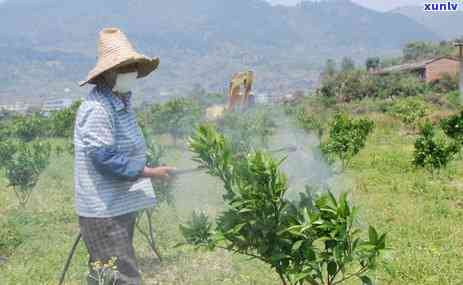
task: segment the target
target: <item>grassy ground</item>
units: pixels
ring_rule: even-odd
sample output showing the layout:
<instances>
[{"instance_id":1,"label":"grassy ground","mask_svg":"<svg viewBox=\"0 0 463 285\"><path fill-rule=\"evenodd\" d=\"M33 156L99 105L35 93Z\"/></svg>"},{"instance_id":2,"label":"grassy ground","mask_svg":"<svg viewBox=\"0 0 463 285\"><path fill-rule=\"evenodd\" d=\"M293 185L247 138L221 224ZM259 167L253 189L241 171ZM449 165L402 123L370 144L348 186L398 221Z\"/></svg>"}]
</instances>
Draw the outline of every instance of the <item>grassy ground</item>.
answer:
<instances>
[{"instance_id":1,"label":"grassy ground","mask_svg":"<svg viewBox=\"0 0 463 285\"><path fill-rule=\"evenodd\" d=\"M345 106L345 108L366 115L375 121L377 126L366 147L354 160L351 167L336 179L337 190L349 191L353 202L361 208L360 225L365 228L368 223L376 226L380 231L388 233L388 249L373 275L377 284L463 284L463 224L463 161L452 162L446 170L433 176L425 171L414 169L411 164L415 134L400 121L371 108L372 102L359 106ZM26 210L18 209L14 195L4 180L0 181L0 231L7 229L19 237L20 242L5 262L0 261L0 284L55 284L69 249L78 230L73 207L73 165L71 156L53 158L52 163L43 175ZM193 209L201 209L214 216L221 209L221 185L205 174L195 174L179 179L175 188L177 200L175 208L160 204L154 216L158 242L165 260L161 265L139 234L136 238L136 247L146 284L280 284L270 269L261 263L221 251L211 252L195 251L189 248L173 248L181 239L177 225L188 216ZM86 270L86 250L81 244L67 278L67 284L82 284ZM189 156L173 151L169 159L181 168L192 165ZM15 243L13 238L8 242Z\"/></svg>"}]
</instances>

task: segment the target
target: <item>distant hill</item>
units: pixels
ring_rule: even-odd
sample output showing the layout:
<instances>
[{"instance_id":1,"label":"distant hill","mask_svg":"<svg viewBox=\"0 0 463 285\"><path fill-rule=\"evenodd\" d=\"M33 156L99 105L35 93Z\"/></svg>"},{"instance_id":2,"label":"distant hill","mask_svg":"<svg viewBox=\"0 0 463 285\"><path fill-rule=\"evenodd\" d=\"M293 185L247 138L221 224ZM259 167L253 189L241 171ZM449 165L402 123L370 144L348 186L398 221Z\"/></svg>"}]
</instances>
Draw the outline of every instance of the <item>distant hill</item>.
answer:
<instances>
[{"instance_id":1,"label":"distant hill","mask_svg":"<svg viewBox=\"0 0 463 285\"><path fill-rule=\"evenodd\" d=\"M440 39L446 40L458 38L463 36L463 12L427 12L423 11L423 7L417 6L404 6L391 11L391 13L395 13L403 15L408 17L416 21L435 33Z\"/></svg>"},{"instance_id":2,"label":"distant hill","mask_svg":"<svg viewBox=\"0 0 463 285\"><path fill-rule=\"evenodd\" d=\"M367 55L396 52L407 42L413 40L437 40L437 36L427 28L404 16L394 13L380 13L357 5L347 0L329 0L317 2L306 2L295 7L272 6L263 0L145 0L129 1L125 0L73 1L51 0L10 0L0 6L0 63L4 72L0 73L0 100L14 96L38 99L53 96L59 96L64 88L71 88L76 96L83 94L84 90L77 88L75 82L83 78L95 61L97 33L103 27L116 26L126 31L138 49L149 55L160 55L161 67L156 75L144 81L141 91L148 99L162 91L174 91L181 95L198 83L209 90L219 90L226 87L232 73L252 67L257 73L256 88L261 91L285 92L296 89L307 89L316 82L321 65L328 58L338 58L348 56L363 60Z\"/></svg>"}]
</instances>

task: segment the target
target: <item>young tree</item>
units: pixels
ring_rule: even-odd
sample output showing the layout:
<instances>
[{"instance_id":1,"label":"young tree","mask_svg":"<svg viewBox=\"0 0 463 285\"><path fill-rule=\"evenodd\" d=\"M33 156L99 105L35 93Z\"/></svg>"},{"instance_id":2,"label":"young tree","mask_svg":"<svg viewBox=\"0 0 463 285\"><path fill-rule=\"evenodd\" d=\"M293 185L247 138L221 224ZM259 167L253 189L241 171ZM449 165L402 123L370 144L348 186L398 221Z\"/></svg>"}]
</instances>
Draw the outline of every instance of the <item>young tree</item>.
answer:
<instances>
[{"instance_id":1,"label":"young tree","mask_svg":"<svg viewBox=\"0 0 463 285\"><path fill-rule=\"evenodd\" d=\"M21 206L25 207L39 178L40 174L45 170L49 163L49 159L51 151L51 144L37 141L29 143L20 142L16 143L12 149L12 154L4 161L5 175L9 183L8 186L12 187Z\"/></svg>"},{"instance_id":2,"label":"young tree","mask_svg":"<svg viewBox=\"0 0 463 285\"><path fill-rule=\"evenodd\" d=\"M389 113L398 118L404 123L415 128L417 122L428 114L428 107L422 99L418 98L411 97L409 98L401 99L394 102L388 109L388 113Z\"/></svg>"},{"instance_id":3,"label":"young tree","mask_svg":"<svg viewBox=\"0 0 463 285\"><path fill-rule=\"evenodd\" d=\"M353 59L349 57L345 57L342 59L341 66L341 70L342 72L351 71L355 69L355 63Z\"/></svg>"},{"instance_id":4,"label":"young tree","mask_svg":"<svg viewBox=\"0 0 463 285\"><path fill-rule=\"evenodd\" d=\"M51 135L56 137L69 138L73 138L75 120L76 118L77 112L81 104L81 101L77 101L69 107L57 112L53 113L51 119Z\"/></svg>"},{"instance_id":5,"label":"young tree","mask_svg":"<svg viewBox=\"0 0 463 285\"><path fill-rule=\"evenodd\" d=\"M441 169L446 167L455 157L459 152L461 148L461 144L458 142L450 142L444 137L439 135L434 126L428 122L421 126L421 132L415 143L415 148L413 164L417 167L422 167L429 171L433 174Z\"/></svg>"},{"instance_id":6,"label":"young tree","mask_svg":"<svg viewBox=\"0 0 463 285\"><path fill-rule=\"evenodd\" d=\"M351 118L346 114L337 113L330 124L330 128L328 141L324 142L321 146L322 152L332 161L336 159L340 160L342 165L342 170L346 169L349 165L353 157L359 153L361 149L365 147L368 136L374 130L374 122L367 119L358 119L356 120Z\"/></svg>"},{"instance_id":7,"label":"young tree","mask_svg":"<svg viewBox=\"0 0 463 285\"><path fill-rule=\"evenodd\" d=\"M386 234L380 235L373 227L369 227L369 237L366 241L360 237L361 230L354 226L357 210L348 204L346 193L337 200L330 192L313 200L309 191L299 202L292 202L285 199L285 194L288 189L286 176L278 170L281 162L274 161L267 153L254 152L241 159L235 159L229 142L211 127L202 126L190 141L190 147L196 155L196 160L212 174L222 180L226 193L223 197L227 207L216 220L216 227L212 225L204 214L194 214L191 220L180 227L186 243L198 247L205 247L211 249L220 248L256 259L271 266L280 277L282 284L302 285L300 284L327 285L341 284L352 278L358 278L365 284L371 284L371 279L367 276L368 270L374 268L376 259L386 245Z\"/></svg>"},{"instance_id":8,"label":"young tree","mask_svg":"<svg viewBox=\"0 0 463 285\"><path fill-rule=\"evenodd\" d=\"M463 111L459 111L461 113L450 116L447 118L441 120L440 125L446 135L451 138L461 143L463 143Z\"/></svg>"},{"instance_id":9,"label":"young tree","mask_svg":"<svg viewBox=\"0 0 463 285\"><path fill-rule=\"evenodd\" d=\"M174 205L174 199L172 191L172 182L169 180L164 180L152 178L154 179L151 179L156 196L157 202L160 203L166 203L170 205ZM165 150L162 146L158 144L153 141L149 141L147 144L147 165L151 167L157 167L163 165L163 159L165 155Z\"/></svg>"},{"instance_id":10,"label":"young tree","mask_svg":"<svg viewBox=\"0 0 463 285\"><path fill-rule=\"evenodd\" d=\"M319 140L321 140L323 136L324 130L323 122L322 121L320 117L320 116L315 115L306 113L304 106L298 107L295 113L295 118L298 126L303 129L308 133L313 132L318 136Z\"/></svg>"},{"instance_id":11,"label":"young tree","mask_svg":"<svg viewBox=\"0 0 463 285\"><path fill-rule=\"evenodd\" d=\"M155 134L171 134L174 140L174 144L177 145L177 140L188 136L198 123L201 117L199 106L196 103L189 99L183 98L178 98L163 104L157 104L152 107L150 111L151 113L151 126Z\"/></svg>"},{"instance_id":12,"label":"young tree","mask_svg":"<svg viewBox=\"0 0 463 285\"><path fill-rule=\"evenodd\" d=\"M21 115L14 118L7 127L7 131L11 137L15 137L25 142L29 142L37 138L43 137L48 134L48 128L49 124L48 120L43 117L37 113L27 116Z\"/></svg>"},{"instance_id":13,"label":"young tree","mask_svg":"<svg viewBox=\"0 0 463 285\"><path fill-rule=\"evenodd\" d=\"M249 110L244 112L226 112L223 119L217 122L220 130L232 144L234 151L241 153L247 153L254 147L258 146L263 147L267 147L268 138L275 132L276 124L271 116L271 112L268 110Z\"/></svg>"},{"instance_id":14,"label":"young tree","mask_svg":"<svg viewBox=\"0 0 463 285\"><path fill-rule=\"evenodd\" d=\"M366 61L366 70L369 71L376 70L380 67L381 63L381 61L379 57L368 57Z\"/></svg>"},{"instance_id":15,"label":"young tree","mask_svg":"<svg viewBox=\"0 0 463 285\"><path fill-rule=\"evenodd\" d=\"M432 42L426 42L419 41L415 42L411 42L406 45L403 49L403 57L405 61L413 61L431 58L436 56L453 55L455 51L455 48L451 42L442 42L438 44L430 43Z\"/></svg>"},{"instance_id":16,"label":"young tree","mask_svg":"<svg viewBox=\"0 0 463 285\"><path fill-rule=\"evenodd\" d=\"M337 71L336 68L336 62L332 59L327 59L323 72L323 78L325 79L329 78L334 77Z\"/></svg>"},{"instance_id":17,"label":"young tree","mask_svg":"<svg viewBox=\"0 0 463 285\"><path fill-rule=\"evenodd\" d=\"M152 219L153 214L156 212L156 208L152 209L146 209L140 212L136 222L136 227L138 231L146 240L153 251L162 262L162 257L158 248L156 245L154 230ZM174 197L172 191L172 180L164 180L152 178L151 180L158 204L165 203L169 205L174 205ZM166 151L158 144L153 141L149 141L147 144L147 166L154 167L161 166ZM144 228L142 222L143 214L146 218L147 229Z\"/></svg>"},{"instance_id":18,"label":"young tree","mask_svg":"<svg viewBox=\"0 0 463 285\"><path fill-rule=\"evenodd\" d=\"M324 80L318 91L323 97L334 97L339 100L345 102L350 102L350 101L363 99L369 97L375 97L378 93L377 81L375 81L375 77L373 77L364 71L360 70L347 70L337 74L335 77Z\"/></svg>"}]
</instances>

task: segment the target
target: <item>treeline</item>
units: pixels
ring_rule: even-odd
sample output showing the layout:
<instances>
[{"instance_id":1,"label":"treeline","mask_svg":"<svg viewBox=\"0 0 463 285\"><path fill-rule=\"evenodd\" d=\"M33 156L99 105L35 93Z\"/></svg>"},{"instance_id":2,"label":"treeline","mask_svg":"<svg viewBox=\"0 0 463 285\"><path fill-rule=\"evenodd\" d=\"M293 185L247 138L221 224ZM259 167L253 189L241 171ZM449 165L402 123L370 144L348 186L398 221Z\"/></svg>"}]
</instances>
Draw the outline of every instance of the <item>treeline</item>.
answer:
<instances>
[{"instance_id":1,"label":"treeline","mask_svg":"<svg viewBox=\"0 0 463 285\"><path fill-rule=\"evenodd\" d=\"M338 67L334 60L327 60L325 67L322 73L322 80L321 85L317 90L317 94L324 97L334 99L339 102L347 102L367 98L380 98L384 99L389 98L415 96L430 93L439 93L441 94L453 92L458 90L458 77L446 74L439 80L429 83L423 82L415 75L408 73L381 75L374 73L379 69L392 65L405 63L413 61L427 59L439 56L450 55L454 55L456 50L452 42L442 42L437 44L422 42L413 42L406 45L403 50L403 56L396 58L386 58L372 57L367 59L364 66L356 66L354 61L348 57L343 58Z\"/></svg>"},{"instance_id":2,"label":"treeline","mask_svg":"<svg viewBox=\"0 0 463 285\"><path fill-rule=\"evenodd\" d=\"M39 138L48 138L52 137L59 138L68 138L72 137L76 113L81 103L79 100L71 106L60 111L54 112L49 116L44 116L38 112L35 112L29 115L26 115L14 113L9 113L0 119L0 139L13 138L18 139L25 142L29 142Z\"/></svg>"}]
</instances>

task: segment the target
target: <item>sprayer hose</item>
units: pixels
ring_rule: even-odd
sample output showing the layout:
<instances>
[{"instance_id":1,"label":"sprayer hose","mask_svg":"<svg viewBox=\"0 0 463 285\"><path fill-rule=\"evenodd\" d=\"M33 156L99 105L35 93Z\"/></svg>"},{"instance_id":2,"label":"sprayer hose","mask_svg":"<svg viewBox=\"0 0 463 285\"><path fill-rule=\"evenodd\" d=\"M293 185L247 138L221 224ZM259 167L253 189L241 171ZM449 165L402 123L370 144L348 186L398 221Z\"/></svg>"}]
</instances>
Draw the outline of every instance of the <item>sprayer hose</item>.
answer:
<instances>
[{"instance_id":1,"label":"sprayer hose","mask_svg":"<svg viewBox=\"0 0 463 285\"><path fill-rule=\"evenodd\" d=\"M59 285L65 284L64 283L65 276L68 270L75 252L78 245L81 239L81 233L79 233L75 240L75 241L71 250L69 254L64 268L61 274Z\"/></svg>"}]
</instances>

